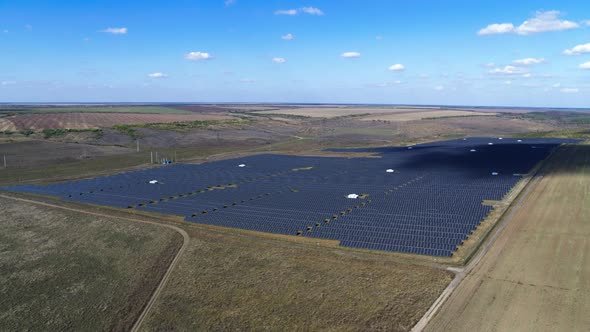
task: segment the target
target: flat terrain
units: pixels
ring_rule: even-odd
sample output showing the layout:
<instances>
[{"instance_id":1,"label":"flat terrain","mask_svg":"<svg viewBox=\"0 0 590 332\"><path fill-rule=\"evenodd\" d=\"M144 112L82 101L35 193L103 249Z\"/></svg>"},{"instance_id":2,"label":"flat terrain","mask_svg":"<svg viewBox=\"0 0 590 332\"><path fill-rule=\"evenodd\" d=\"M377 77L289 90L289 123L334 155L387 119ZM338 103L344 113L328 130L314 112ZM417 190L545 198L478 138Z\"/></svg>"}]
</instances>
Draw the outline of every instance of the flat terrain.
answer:
<instances>
[{"instance_id":1,"label":"flat terrain","mask_svg":"<svg viewBox=\"0 0 590 332\"><path fill-rule=\"evenodd\" d=\"M83 112L94 113L98 112L103 113L131 113L166 114L185 114L190 112L183 110L170 107L154 106L115 106L105 105L87 106L52 106L48 107L30 106L19 107L5 106L0 106L0 114L5 113L20 113L18 114L27 113L78 113Z\"/></svg>"},{"instance_id":2,"label":"flat terrain","mask_svg":"<svg viewBox=\"0 0 590 332\"><path fill-rule=\"evenodd\" d=\"M238 232L210 232L204 226L186 226L191 238L188 249L142 328L146 330L255 330L312 331L316 330L347 331L371 330L378 331L407 331L415 324L453 277L449 272L429 267L396 262L393 255L364 253L320 246L316 246L315 242L301 243L276 239L269 236L252 236Z\"/></svg>"},{"instance_id":3,"label":"flat terrain","mask_svg":"<svg viewBox=\"0 0 590 332\"><path fill-rule=\"evenodd\" d=\"M74 113L65 112L56 114L27 114L4 117L0 121L0 131L11 130L24 130L29 129L36 130L50 128L89 129L87 128L109 127L120 124L168 123L173 122L194 121L221 120L230 119L232 117L218 114L202 113L180 114L158 114L126 113Z\"/></svg>"},{"instance_id":4,"label":"flat terrain","mask_svg":"<svg viewBox=\"0 0 590 332\"><path fill-rule=\"evenodd\" d=\"M128 330L143 308L182 242L182 237L175 232L161 227L110 218L93 216L0 197L0 294L0 330L7 331L23 330L52 331L72 330L77 331Z\"/></svg>"},{"instance_id":5,"label":"flat terrain","mask_svg":"<svg viewBox=\"0 0 590 332\"><path fill-rule=\"evenodd\" d=\"M496 113L489 113L465 111L446 110L436 108L432 109L426 108L399 108L395 107L391 108L381 107L340 107L336 108L332 107L306 107L302 108L288 108L276 110L259 111L256 113L265 114L280 114L300 116L326 118L330 118L348 116L368 116L364 119L370 120L377 119L383 120L400 121L419 120L417 119L432 117L430 118L451 116L482 115L493 115Z\"/></svg>"},{"instance_id":6,"label":"flat terrain","mask_svg":"<svg viewBox=\"0 0 590 332\"><path fill-rule=\"evenodd\" d=\"M480 263L462 282L427 327L428 331L587 331L590 325L590 217L590 145L566 146L555 155L541 172L544 176L535 186L507 226Z\"/></svg>"}]
</instances>

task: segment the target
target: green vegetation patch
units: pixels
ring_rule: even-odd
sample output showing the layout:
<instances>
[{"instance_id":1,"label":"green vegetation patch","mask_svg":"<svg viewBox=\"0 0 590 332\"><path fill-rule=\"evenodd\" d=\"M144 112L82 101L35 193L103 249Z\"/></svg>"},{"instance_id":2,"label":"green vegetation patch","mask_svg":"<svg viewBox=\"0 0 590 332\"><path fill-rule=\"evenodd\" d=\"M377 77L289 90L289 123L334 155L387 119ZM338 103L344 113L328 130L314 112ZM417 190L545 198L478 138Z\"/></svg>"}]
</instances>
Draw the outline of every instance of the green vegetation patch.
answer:
<instances>
[{"instance_id":1,"label":"green vegetation patch","mask_svg":"<svg viewBox=\"0 0 590 332\"><path fill-rule=\"evenodd\" d=\"M165 123L151 123L141 124L125 125L126 127L133 128L133 127L142 128L171 131L184 132L196 129L222 129L234 127L240 127L250 122L244 119L239 120L207 120L185 121Z\"/></svg>"},{"instance_id":2,"label":"green vegetation patch","mask_svg":"<svg viewBox=\"0 0 590 332\"><path fill-rule=\"evenodd\" d=\"M522 115L523 118L530 119L538 121L556 121L560 123L566 124L581 125L586 125L590 124L590 113L581 112L559 111L551 111L547 112L534 112L526 113Z\"/></svg>"},{"instance_id":3,"label":"green vegetation patch","mask_svg":"<svg viewBox=\"0 0 590 332\"><path fill-rule=\"evenodd\" d=\"M42 132L44 136L45 140L46 139L53 137L58 137L63 136L69 133L82 133L87 132L94 133L98 134L96 138L100 138L102 135L102 130L98 128L91 128L89 129L44 129Z\"/></svg>"},{"instance_id":4,"label":"green vegetation patch","mask_svg":"<svg viewBox=\"0 0 590 332\"><path fill-rule=\"evenodd\" d=\"M114 129L120 132L129 136L134 139L140 138L141 136L134 127L139 125L132 125L120 124L118 125L113 126Z\"/></svg>"},{"instance_id":5,"label":"green vegetation patch","mask_svg":"<svg viewBox=\"0 0 590 332\"><path fill-rule=\"evenodd\" d=\"M583 129L581 130L567 130L553 131L531 132L514 135L515 137L530 138L562 138L577 139L590 140L590 129Z\"/></svg>"}]
</instances>

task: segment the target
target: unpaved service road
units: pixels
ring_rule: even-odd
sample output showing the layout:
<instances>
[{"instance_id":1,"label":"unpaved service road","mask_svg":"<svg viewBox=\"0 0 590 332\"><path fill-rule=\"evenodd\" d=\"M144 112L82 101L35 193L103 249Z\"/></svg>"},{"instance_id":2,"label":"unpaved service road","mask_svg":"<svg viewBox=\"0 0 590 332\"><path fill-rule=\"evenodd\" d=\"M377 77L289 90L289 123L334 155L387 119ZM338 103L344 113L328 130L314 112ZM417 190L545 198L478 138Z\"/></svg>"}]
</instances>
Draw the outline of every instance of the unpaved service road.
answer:
<instances>
[{"instance_id":1,"label":"unpaved service road","mask_svg":"<svg viewBox=\"0 0 590 332\"><path fill-rule=\"evenodd\" d=\"M510 223L492 246L479 265L466 277L426 328L427 331L590 331L590 145L564 147L556 153L542 173L543 177L536 185L516 213Z\"/></svg>"}]
</instances>

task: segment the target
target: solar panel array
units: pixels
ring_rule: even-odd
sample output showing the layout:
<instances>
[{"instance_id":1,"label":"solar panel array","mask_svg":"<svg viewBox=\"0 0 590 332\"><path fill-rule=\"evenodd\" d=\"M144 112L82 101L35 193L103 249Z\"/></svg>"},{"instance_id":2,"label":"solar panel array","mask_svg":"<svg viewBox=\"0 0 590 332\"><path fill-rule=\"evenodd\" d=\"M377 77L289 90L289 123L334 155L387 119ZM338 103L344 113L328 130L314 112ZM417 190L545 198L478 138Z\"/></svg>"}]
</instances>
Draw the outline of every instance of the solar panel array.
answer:
<instances>
[{"instance_id":1,"label":"solar panel array","mask_svg":"<svg viewBox=\"0 0 590 332\"><path fill-rule=\"evenodd\" d=\"M182 216L191 222L282 234L337 240L341 246L440 256L450 256L490 213L493 207L481 204L483 200L501 200L520 179L520 175L527 173L555 147L570 140L548 139L467 138L405 147L358 149L354 151L375 152L379 158L339 158L288 156L267 154L195 165L179 164L84 180L47 185L21 185L2 189L13 191L55 195L65 200L124 208L130 208ZM353 193L360 195L357 199L346 198Z\"/></svg>"}]
</instances>

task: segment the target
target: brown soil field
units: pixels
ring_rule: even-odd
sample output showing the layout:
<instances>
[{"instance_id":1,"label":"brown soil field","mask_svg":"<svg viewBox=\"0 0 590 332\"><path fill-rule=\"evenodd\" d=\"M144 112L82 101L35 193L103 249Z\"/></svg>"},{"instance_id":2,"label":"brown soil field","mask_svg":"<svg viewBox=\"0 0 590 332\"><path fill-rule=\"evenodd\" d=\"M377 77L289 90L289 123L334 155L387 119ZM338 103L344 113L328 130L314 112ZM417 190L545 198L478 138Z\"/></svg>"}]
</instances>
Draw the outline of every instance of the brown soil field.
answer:
<instances>
[{"instance_id":1,"label":"brown soil field","mask_svg":"<svg viewBox=\"0 0 590 332\"><path fill-rule=\"evenodd\" d=\"M0 197L0 289L0 331L122 331L129 330L153 292L174 256L182 244L182 237L174 231L160 227L112 218L94 216Z\"/></svg>"},{"instance_id":2,"label":"brown soil field","mask_svg":"<svg viewBox=\"0 0 590 332\"><path fill-rule=\"evenodd\" d=\"M472 112L468 111L438 110L436 111L423 111L413 112L393 113L395 114L388 113L363 117L359 120L366 121L371 121L375 120L386 121L407 121L436 118L455 117L480 116L493 116L497 114L495 113Z\"/></svg>"},{"instance_id":3,"label":"brown soil field","mask_svg":"<svg viewBox=\"0 0 590 332\"><path fill-rule=\"evenodd\" d=\"M233 118L227 115L202 113L190 114L151 114L129 113L59 113L55 114L26 114L6 117L0 120L0 131L2 127L9 128L3 130L22 130L31 129L36 130L49 128L54 129L68 128L69 129L84 129L102 127L110 127L117 124L167 123L172 122L214 120L222 120Z\"/></svg>"},{"instance_id":4,"label":"brown soil field","mask_svg":"<svg viewBox=\"0 0 590 332\"><path fill-rule=\"evenodd\" d=\"M541 171L542 178L536 183L513 217L478 265L466 277L435 316L425 330L432 331L587 331L590 325L590 236L590 145L574 145L560 148Z\"/></svg>"},{"instance_id":5,"label":"brown soil field","mask_svg":"<svg viewBox=\"0 0 590 332\"><path fill-rule=\"evenodd\" d=\"M191 237L190 244L166 287L142 326L142 330L215 331L257 331L261 330L280 331L409 331L452 279L452 273L431 267L400 262L394 255L371 253L317 245L314 240L307 243L284 240L265 235L251 235L244 232L216 231L206 227L185 225Z\"/></svg>"},{"instance_id":6,"label":"brown soil field","mask_svg":"<svg viewBox=\"0 0 590 332\"><path fill-rule=\"evenodd\" d=\"M13 122L4 118L0 118L0 131L16 131L17 129Z\"/></svg>"},{"instance_id":7,"label":"brown soil field","mask_svg":"<svg viewBox=\"0 0 590 332\"><path fill-rule=\"evenodd\" d=\"M370 121L375 120L398 121L403 121L418 120L424 118L433 118L440 117L480 115L495 115L495 113L466 111L431 108L375 107L307 107L303 108L284 108L275 110L259 111L256 113L265 114L280 114L300 116L330 118L348 116L368 115L359 119Z\"/></svg>"}]
</instances>

